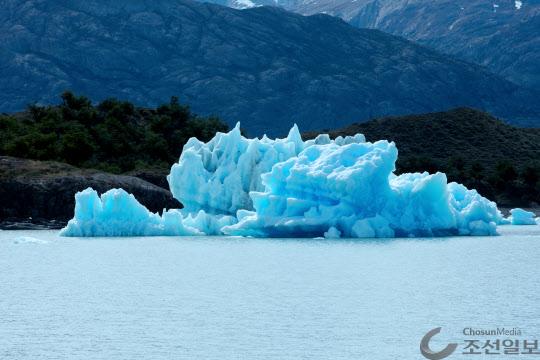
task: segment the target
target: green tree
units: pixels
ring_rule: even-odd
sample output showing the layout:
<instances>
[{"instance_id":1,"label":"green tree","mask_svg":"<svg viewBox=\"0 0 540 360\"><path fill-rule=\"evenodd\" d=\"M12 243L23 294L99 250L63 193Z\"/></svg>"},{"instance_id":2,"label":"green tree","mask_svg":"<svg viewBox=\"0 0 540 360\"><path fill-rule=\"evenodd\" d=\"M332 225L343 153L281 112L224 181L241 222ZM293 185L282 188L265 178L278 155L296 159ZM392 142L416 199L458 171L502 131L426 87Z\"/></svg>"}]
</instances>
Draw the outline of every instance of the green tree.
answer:
<instances>
[{"instance_id":1,"label":"green tree","mask_svg":"<svg viewBox=\"0 0 540 360\"><path fill-rule=\"evenodd\" d=\"M521 178L526 186L533 188L535 187L540 179L540 171L539 167L535 166L526 166L522 171L520 175Z\"/></svg>"},{"instance_id":2,"label":"green tree","mask_svg":"<svg viewBox=\"0 0 540 360\"><path fill-rule=\"evenodd\" d=\"M481 181L484 177L484 168L481 163L476 161L477 162L472 163L470 170L470 177L476 181Z\"/></svg>"},{"instance_id":3,"label":"green tree","mask_svg":"<svg viewBox=\"0 0 540 360\"><path fill-rule=\"evenodd\" d=\"M502 161L497 163L496 168L496 174L498 178L502 181L506 183L508 183L512 182L517 179L518 174L516 170L512 164L508 161Z\"/></svg>"}]
</instances>

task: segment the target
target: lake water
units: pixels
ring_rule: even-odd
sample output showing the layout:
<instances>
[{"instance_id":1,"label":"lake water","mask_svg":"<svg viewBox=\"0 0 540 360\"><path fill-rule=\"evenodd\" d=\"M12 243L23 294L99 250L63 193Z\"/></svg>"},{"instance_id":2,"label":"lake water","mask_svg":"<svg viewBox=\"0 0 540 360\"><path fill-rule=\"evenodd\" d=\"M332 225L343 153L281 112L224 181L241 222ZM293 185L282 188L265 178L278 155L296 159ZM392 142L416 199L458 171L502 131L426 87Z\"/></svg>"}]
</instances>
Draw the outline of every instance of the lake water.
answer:
<instances>
[{"instance_id":1,"label":"lake water","mask_svg":"<svg viewBox=\"0 0 540 360\"><path fill-rule=\"evenodd\" d=\"M433 338L430 346L437 351L450 342L459 342L458 350L448 358L484 358L462 355L464 341L463 328L520 328L520 339L540 339L540 226L500 227L501 236L480 238L370 240L289 240L222 238L112 238L89 239L59 238L56 231L0 231L0 359L370 359L421 359L419 341L428 330L441 326L442 332Z\"/></svg>"}]
</instances>

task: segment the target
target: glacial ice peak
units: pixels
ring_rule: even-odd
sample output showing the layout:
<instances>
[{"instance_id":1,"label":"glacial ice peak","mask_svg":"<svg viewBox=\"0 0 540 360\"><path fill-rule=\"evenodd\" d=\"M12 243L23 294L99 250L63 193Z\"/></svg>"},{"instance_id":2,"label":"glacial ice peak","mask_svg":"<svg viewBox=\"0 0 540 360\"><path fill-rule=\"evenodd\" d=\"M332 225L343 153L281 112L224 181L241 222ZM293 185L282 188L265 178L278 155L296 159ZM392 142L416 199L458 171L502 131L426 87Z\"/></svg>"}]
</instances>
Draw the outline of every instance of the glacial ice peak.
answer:
<instances>
[{"instance_id":1,"label":"glacial ice peak","mask_svg":"<svg viewBox=\"0 0 540 360\"><path fill-rule=\"evenodd\" d=\"M206 144L194 138L190 139L184 147L178 163L172 166L168 179L173 196L182 202L186 212L196 212L200 210L215 214L235 215L238 210L253 210L250 191L263 191L262 174L270 172L273 166L290 158L298 156L304 149L316 145L321 142L322 137L304 142L296 123L291 129L286 138L272 140L267 137L248 139L241 135L239 122L229 133L219 133ZM328 141L324 144L344 144L364 142L365 138L360 136L340 138L333 142L326 134Z\"/></svg>"},{"instance_id":2,"label":"glacial ice peak","mask_svg":"<svg viewBox=\"0 0 540 360\"><path fill-rule=\"evenodd\" d=\"M304 144L299 130L297 124L296 125L295 123L289 132L287 138L286 137L287 142L294 144L295 148L295 152L298 153L302 150L303 150Z\"/></svg>"}]
</instances>

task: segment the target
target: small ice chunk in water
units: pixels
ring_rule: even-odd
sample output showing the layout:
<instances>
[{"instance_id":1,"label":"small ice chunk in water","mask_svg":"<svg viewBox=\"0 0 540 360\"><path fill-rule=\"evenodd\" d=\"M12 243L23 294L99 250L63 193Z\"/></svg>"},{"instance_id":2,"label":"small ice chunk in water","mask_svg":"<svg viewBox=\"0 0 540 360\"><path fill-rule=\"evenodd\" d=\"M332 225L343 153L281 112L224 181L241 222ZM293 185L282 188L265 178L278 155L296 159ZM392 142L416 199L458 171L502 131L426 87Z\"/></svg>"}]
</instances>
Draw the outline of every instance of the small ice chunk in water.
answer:
<instances>
[{"instance_id":1,"label":"small ice chunk in water","mask_svg":"<svg viewBox=\"0 0 540 360\"><path fill-rule=\"evenodd\" d=\"M535 216L536 215L532 212L526 211L520 208L517 208L510 210L511 215L509 219L512 225L536 225Z\"/></svg>"},{"instance_id":2,"label":"small ice chunk in water","mask_svg":"<svg viewBox=\"0 0 540 360\"><path fill-rule=\"evenodd\" d=\"M14 244L47 244L50 243L46 240L41 239L29 236L19 236L21 237L16 237L13 241Z\"/></svg>"}]
</instances>

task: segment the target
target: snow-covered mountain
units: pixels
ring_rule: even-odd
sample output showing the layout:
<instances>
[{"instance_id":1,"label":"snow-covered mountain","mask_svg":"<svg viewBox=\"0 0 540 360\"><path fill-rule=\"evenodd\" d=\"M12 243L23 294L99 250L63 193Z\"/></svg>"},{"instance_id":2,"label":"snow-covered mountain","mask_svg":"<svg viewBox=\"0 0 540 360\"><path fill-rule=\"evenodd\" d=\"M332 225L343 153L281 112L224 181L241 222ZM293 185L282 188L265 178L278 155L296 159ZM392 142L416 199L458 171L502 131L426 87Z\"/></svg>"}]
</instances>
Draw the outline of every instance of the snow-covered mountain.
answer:
<instances>
[{"instance_id":1,"label":"snow-covered mountain","mask_svg":"<svg viewBox=\"0 0 540 360\"><path fill-rule=\"evenodd\" d=\"M306 15L321 13L337 16L357 27L377 29L415 41L443 52L487 67L492 71L522 85L540 89L540 0L274 0L244 0L252 3L248 6L273 5ZM237 2L240 0L215 0L223 4L238 8L245 8L248 4Z\"/></svg>"}]
</instances>

